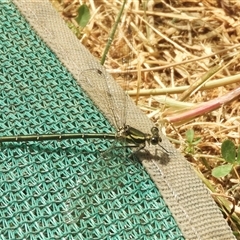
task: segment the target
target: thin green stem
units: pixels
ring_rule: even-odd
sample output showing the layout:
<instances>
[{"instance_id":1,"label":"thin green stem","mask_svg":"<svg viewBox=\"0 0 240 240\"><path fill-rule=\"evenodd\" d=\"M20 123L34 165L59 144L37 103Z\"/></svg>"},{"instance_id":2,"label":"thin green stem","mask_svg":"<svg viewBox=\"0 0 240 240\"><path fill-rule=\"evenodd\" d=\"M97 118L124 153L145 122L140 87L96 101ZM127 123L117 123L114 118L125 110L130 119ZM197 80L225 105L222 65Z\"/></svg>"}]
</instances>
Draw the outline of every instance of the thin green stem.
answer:
<instances>
[{"instance_id":1,"label":"thin green stem","mask_svg":"<svg viewBox=\"0 0 240 240\"><path fill-rule=\"evenodd\" d=\"M101 65L104 65L106 58L107 55L111 46L116 30L123 12L126 2L126 0L123 3L123 4L118 15L114 25L113 26L112 30L108 39L108 41L103 54L101 61L100 60Z\"/></svg>"}]
</instances>

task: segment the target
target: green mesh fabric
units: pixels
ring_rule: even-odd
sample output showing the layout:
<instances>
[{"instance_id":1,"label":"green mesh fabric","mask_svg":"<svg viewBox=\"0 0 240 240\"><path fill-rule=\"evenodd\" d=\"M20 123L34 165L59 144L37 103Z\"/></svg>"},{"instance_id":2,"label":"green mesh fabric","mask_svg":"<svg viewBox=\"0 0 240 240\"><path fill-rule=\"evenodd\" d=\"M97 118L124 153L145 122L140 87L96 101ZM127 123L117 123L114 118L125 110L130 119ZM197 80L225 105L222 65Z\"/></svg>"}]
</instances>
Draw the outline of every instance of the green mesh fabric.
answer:
<instances>
[{"instance_id":1,"label":"green mesh fabric","mask_svg":"<svg viewBox=\"0 0 240 240\"><path fill-rule=\"evenodd\" d=\"M77 139L73 140L34 142L22 143L18 142L2 143L0 153L0 239L138 239L183 239L182 234L159 192L140 163L126 157L125 148L114 148L113 140L97 139ZM59 61L54 54L34 32L12 3L8 1L1 1L0 8L0 60L1 64L0 85L0 136L24 134L63 133L91 133L114 132L113 128L83 92L66 68Z\"/></svg>"}]
</instances>

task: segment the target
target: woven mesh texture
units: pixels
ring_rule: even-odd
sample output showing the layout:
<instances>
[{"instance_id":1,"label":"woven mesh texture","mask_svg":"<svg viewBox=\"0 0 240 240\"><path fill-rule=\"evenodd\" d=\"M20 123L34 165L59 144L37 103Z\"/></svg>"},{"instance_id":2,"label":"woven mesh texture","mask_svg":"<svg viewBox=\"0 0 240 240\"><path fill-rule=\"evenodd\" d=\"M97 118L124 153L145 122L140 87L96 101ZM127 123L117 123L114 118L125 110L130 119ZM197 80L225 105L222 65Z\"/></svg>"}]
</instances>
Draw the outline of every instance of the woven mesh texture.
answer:
<instances>
[{"instance_id":1,"label":"woven mesh texture","mask_svg":"<svg viewBox=\"0 0 240 240\"><path fill-rule=\"evenodd\" d=\"M113 148L113 141L98 139L77 139L75 140L53 141L19 143L2 143L0 153L0 239L132 239L184 239L170 212L154 184L137 160L126 159L126 151L122 148ZM5 1L0 4L0 60L1 64L0 85L0 135L31 134L79 132L86 133L106 133L115 131L76 83L72 76L40 38L35 33L11 2Z\"/></svg>"}]
</instances>

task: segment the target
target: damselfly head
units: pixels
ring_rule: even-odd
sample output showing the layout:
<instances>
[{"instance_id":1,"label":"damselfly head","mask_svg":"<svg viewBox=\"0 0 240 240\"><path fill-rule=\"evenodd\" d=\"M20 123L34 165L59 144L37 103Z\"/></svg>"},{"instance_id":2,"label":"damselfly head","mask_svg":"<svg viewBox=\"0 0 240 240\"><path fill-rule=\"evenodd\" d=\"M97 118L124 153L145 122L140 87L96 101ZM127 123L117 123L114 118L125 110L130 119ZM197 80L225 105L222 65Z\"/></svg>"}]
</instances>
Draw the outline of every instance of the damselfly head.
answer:
<instances>
[{"instance_id":1,"label":"damselfly head","mask_svg":"<svg viewBox=\"0 0 240 240\"><path fill-rule=\"evenodd\" d=\"M151 130L152 136L151 134L150 143L153 145L159 145L167 154L170 152L168 151L160 144L162 141L162 139L159 134L159 129L156 127L152 127Z\"/></svg>"},{"instance_id":2,"label":"damselfly head","mask_svg":"<svg viewBox=\"0 0 240 240\"><path fill-rule=\"evenodd\" d=\"M160 143L159 142L163 141L162 140L160 136L159 135L159 129L156 127L152 127L151 130L152 136L151 134L150 142L152 145L156 145Z\"/></svg>"}]
</instances>

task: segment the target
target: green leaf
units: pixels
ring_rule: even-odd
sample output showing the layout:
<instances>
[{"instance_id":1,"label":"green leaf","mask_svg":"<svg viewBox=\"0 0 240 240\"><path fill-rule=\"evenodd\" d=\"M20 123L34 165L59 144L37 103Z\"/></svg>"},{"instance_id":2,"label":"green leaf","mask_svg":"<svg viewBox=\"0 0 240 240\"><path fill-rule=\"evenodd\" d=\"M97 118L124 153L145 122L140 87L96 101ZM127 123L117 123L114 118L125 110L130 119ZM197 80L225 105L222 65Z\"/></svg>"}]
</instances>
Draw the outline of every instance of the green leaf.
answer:
<instances>
[{"instance_id":1,"label":"green leaf","mask_svg":"<svg viewBox=\"0 0 240 240\"><path fill-rule=\"evenodd\" d=\"M238 147L237 156L237 161L239 165L240 163L240 146Z\"/></svg>"},{"instance_id":2,"label":"green leaf","mask_svg":"<svg viewBox=\"0 0 240 240\"><path fill-rule=\"evenodd\" d=\"M201 142L202 139L200 138L195 138L192 144L196 145L200 142Z\"/></svg>"},{"instance_id":3,"label":"green leaf","mask_svg":"<svg viewBox=\"0 0 240 240\"><path fill-rule=\"evenodd\" d=\"M229 140L225 140L222 144L221 148L221 152L223 157L225 160L226 161L230 163L234 163L236 154L236 150L235 146L233 142Z\"/></svg>"},{"instance_id":4,"label":"green leaf","mask_svg":"<svg viewBox=\"0 0 240 240\"><path fill-rule=\"evenodd\" d=\"M223 177L230 173L231 169L232 171L233 166L232 164L229 164L225 165L219 166L213 169L212 172L212 176L216 177L217 178Z\"/></svg>"},{"instance_id":5,"label":"green leaf","mask_svg":"<svg viewBox=\"0 0 240 240\"><path fill-rule=\"evenodd\" d=\"M90 12L88 7L86 7L88 6L84 4L80 6L77 12L78 12L78 16L75 19L77 22L81 27L85 27L89 21L90 17Z\"/></svg>"},{"instance_id":6,"label":"green leaf","mask_svg":"<svg viewBox=\"0 0 240 240\"><path fill-rule=\"evenodd\" d=\"M191 143L193 142L194 136L194 130L192 129L188 129L186 132L186 137L188 142Z\"/></svg>"}]
</instances>

